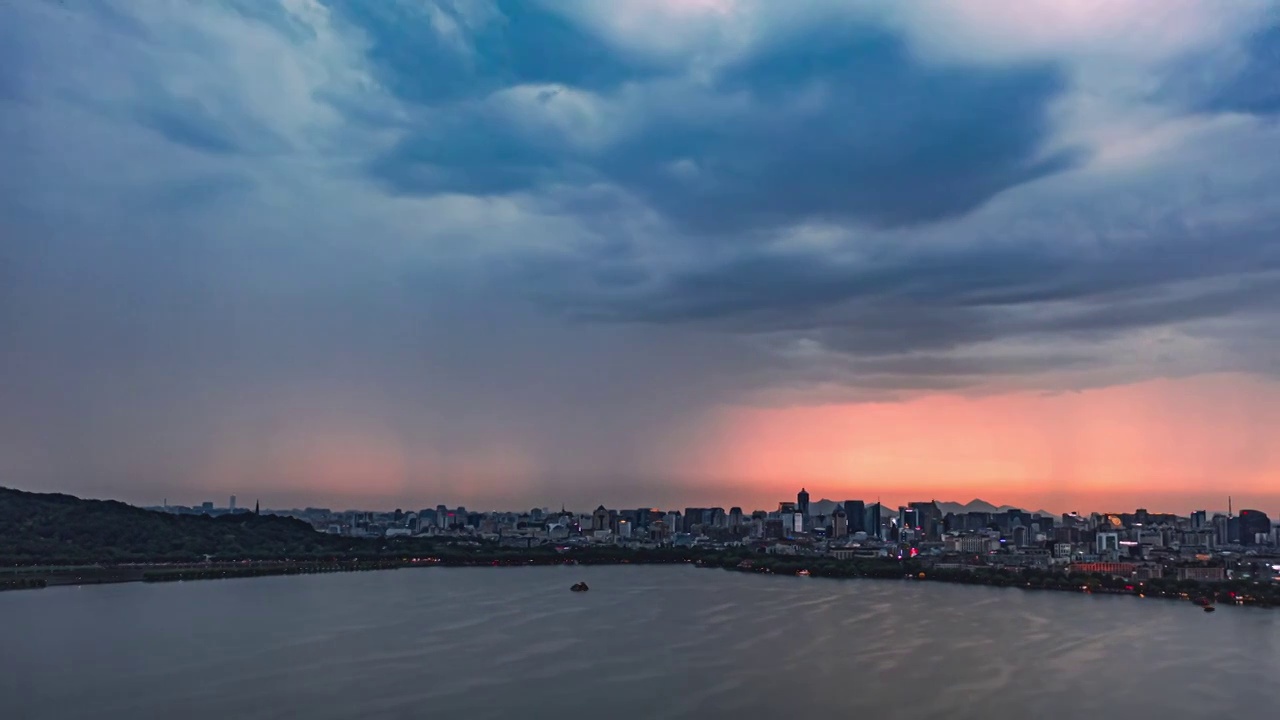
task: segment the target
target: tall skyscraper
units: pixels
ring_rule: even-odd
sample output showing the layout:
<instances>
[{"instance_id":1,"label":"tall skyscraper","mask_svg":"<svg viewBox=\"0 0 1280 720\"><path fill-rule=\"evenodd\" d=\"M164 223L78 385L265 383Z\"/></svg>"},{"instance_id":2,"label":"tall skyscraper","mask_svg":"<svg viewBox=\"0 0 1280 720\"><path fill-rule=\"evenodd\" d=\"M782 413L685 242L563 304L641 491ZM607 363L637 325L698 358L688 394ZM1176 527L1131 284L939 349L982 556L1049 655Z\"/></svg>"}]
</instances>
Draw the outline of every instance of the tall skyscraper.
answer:
<instances>
[{"instance_id":1,"label":"tall skyscraper","mask_svg":"<svg viewBox=\"0 0 1280 720\"><path fill-rule=\"evenodd\" d=\"M666 526L666 531L669 533L683 532L682 523L682 517L678 511L669 511L665 516L664 522Z\"/></svg>"},{"instance_id":2,"label":"tall skyscraper","mask_svg":"<svg viewBox=\"0 0 1280 720\"><path fill-rule=\"evenodd\" d=\"M837 508L834 512L832 518L832 536L836 538L842 538L848 535L848 528L847 515L843 508Z\"/></svg>"},{"instance_id":3,"label":"tall skyscraper","mask_svg":"<svg viewBox=\"0 0 1280 720\"><path fill-rule=\"evenodd\" d=\"M882 506L879 502L866 506L864 515L865 519L864 526L864 530L870 538L884 539L882 524L883 520Z\"/></svg>"},{"instance_id":4,"label":"tall skyscraper","mask_svg":"<svg viewBox=\"0 0 1280 720\"><path fill-rule=\"evenodd\" d=\"M931 540L940 539L941 535L942 512L935 501L919 502L909 502L909 507L916 512L915 528L919 533Z\"/></svg>"},{"instance_id":5,"label":"tall skyscraper","mask_svg":"<svg viewBox=\"0 0 1280 720\"><path fill-rule=\"evenodd\" d=\"M849 533L865 532L867 529L865 512L866 508L864 502L860 500L847 500L842 504L847 517Z\"/></svg>"},{"instance_id":6,"label":"tall skyscraper","mask_svg":"<svg viewBox=\"0 0 1280 720\"><path fill-rule=\"evenodd\" d=\"M686 507L684 511L683 520L683 525L679 530L686 533L692 533L695 526L703 524L703 508L690 507Z\"/></svg>"},{"instance_id":7,"label":"tall skyscraper","mask_svg":"<svg viewBox=\"0 0 1280 720\"><path fill-rule=\"evenodd\" d=\"M1213 517L1211 523L1213 527L1217 544L1222 545L1229 544L1234 542L1230 536L1232 528L1233 519L1229 520L1228 517L1219 514Z\"/></svg>"},{"instance_id":8,"label":"tall skyscraper","mask_svg":"<svg viewBox=\"0 0 1280 720\"><path fill-rule=\"evenodd\" d=\"M1238 542L1243 545L1251 545L1256 544L1258 535L1268 536L1271 531L1271 523L1269 517L1261 511L1248 509L1242 509L1238 515L1239 531Z\"/></svg>"},{"instance_id":9,"label":"tall skyscraper","mask_svg":"<svg viewBox=\"0 0 1280 720\"><path fill-rule=\"evenodd\" d=\"M904 506L900 506L898 511L899 527L910 531L914 533L922 529L920 521L919 513L916 509Z\"/></svg>"},{"instance_id":10,"label":"tall skyscraper","mask_svg":"<svg viewBox=\"0 0 1280 720\"><path fill-rule=\"evenodd\" d=\"M229 512L234 513L236 509L236 496L231 494L229 502Z\"/></svg>"},{"instance_id":11,"label":"tall skyscraper","mask_svg":"<svg viewBox=\"0 0 1280 720\"><path fill-rule=\"evenodd\" d=\"M810 496L804 488L802 488L797 495L797 509L805 518L809 517L810 503Z\"/></svg>"}]
</instances>

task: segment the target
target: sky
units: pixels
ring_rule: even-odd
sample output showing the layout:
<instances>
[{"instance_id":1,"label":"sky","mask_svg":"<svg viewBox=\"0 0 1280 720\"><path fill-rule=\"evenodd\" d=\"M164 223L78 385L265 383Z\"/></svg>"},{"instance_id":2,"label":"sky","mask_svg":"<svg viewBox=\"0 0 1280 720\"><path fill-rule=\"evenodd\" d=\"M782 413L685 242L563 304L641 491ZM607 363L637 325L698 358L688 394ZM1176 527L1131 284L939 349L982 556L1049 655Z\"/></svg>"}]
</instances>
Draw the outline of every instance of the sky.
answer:
<instances>
[{"instance_id":1,"label":"sky","mask_svg":"<svg viewBox=\"0 0 1280 720\"><path fill-rule=\"evenodd\" d=\"M805 485L816 498L984 500L1059 511L1225 509L1226 501L1280 515L1280 8L1264 0L937 0L931 3L740 0L101 0L0 0L0 485L149 504L261 499L264 506L407 507L463 504L470 508L728 505L769 508Z\"/></svg>"}]
</instances>

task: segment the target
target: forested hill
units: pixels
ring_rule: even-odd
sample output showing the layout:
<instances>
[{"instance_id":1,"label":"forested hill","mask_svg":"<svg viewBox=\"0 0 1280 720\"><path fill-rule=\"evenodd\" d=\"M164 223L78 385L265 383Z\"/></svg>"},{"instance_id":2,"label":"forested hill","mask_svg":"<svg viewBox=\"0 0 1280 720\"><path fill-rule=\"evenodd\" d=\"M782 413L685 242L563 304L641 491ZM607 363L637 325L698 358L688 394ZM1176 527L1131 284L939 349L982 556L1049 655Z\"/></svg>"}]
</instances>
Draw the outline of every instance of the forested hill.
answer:
<instances>
[{"instance_id":1,"label":"forested hill","mask_svg":"<svg viewBox=\"0 0 1280 720\"><path fill-rule=\"evenodd\" d=\"M105 562L178 561L201 560L205 554L224 560L322 557L334 553L360 553L366 543L318 533L309 524L292 518L246 513L216 517L200 515L176 515L146 510L115 501L86 500L63 494L41 494L0 487L0 565L29 564L71 564Z\"/></svg>"}]
</instances>

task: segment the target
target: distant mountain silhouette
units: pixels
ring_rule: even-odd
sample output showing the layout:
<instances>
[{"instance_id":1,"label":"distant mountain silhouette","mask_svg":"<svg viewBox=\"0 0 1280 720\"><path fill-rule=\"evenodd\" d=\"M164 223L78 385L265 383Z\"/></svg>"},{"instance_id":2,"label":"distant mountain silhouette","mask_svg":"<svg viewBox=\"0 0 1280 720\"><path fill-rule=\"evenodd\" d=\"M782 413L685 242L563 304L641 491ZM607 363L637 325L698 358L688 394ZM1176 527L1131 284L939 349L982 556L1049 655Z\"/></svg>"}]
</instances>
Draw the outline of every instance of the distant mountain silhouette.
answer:
<instances>
[{"instance_id":1,"label":"distant mountain silhouette","mask_svg":"<svg viewBox=\"0 0 1280 720\"><path fill-rule=\"evenodd\" d=\"M1006 505L997 506L980 499L974 499L967 503L947 502L937 502L944 515L948 513L954 513L959 514L971 512L994 513L1002 513L1011 510L1028 510L1021 507ZM1054 516L1055 514L1042 509L1028 512L1045 516Z\"/></svg>"},{"instance_id":2,"label":"distant mountain silhouette","mask_svg":"<svg viewBox=\"0 0 1280 720\"><path fill-rule=\"evenodd\" d=\"M970 512L997 513L1002 513L1012 509L1021 510L1027 509L1008 505L995 505L980 499L974 499L967 503L961 503L953 501L936 501L943 515L950 513L962 514ZM822 514L828 515L834 512L837 507L842 506L842 502L825 499L810 503L810 512L814 515ZM883 513L887 516L896 516L896 508L886 507ZM1028 511L1045 516L1055 516L1056 514L1044 510ZM869 504L874 501L865 501Z\"/></svg>"},{"instance_id":3,"label":"distant mountain silhouette","mask_svg":"<svg viewBox=\"0 0 1280 720\"><path fill-rule=\"evenodd\" d=\"M824 499L815 502L811 502L810 507L810 513L813 515L829 515L833 513L837 507L841 507L842 503L835 501Z\"/></svg>"},{"instance_id":4,"label":"distant mountain silhouette","mask_svg":"<svg viewBox=\"0 0 1280 720\"><path fill-rule=\"evenodd\" d=\"M843 507L843 502L825 499L810 503L810 511L811 515L830 515L839 507ZM885 506L882 510L882 517L896 517L897 513L896 508ZM868 505L874 504L874 500L863 500Z\"/></svg>"}]
</instances>

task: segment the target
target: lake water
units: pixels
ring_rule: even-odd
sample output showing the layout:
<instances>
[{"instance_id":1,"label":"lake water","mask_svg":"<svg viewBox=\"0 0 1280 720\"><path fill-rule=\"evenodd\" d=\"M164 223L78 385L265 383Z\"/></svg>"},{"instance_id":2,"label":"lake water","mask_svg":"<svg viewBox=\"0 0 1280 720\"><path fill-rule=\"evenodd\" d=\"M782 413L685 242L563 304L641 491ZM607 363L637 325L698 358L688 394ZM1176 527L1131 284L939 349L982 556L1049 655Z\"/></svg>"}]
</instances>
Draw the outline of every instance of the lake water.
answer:
<instances>
[{"instance_id":1,"label":"lake water","mask_svg":"<svg viewBox=\"0 0 1280 720\"><path fill-rule=\"evenodd\" d=\"M328 718L766 718L839 717L914 718L1210 718L1235 713L1270 717L1280 705L1280 611L1227 607L1208 615L1189 603L895 581L847 581L753 575L682 567L427 569L203 582L53 588L0 594L0 718L182 719ZM579 579L590 583L590 593L570 593L568 587Z\"/></svg>"}]
</instances>

